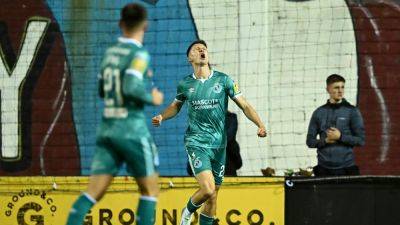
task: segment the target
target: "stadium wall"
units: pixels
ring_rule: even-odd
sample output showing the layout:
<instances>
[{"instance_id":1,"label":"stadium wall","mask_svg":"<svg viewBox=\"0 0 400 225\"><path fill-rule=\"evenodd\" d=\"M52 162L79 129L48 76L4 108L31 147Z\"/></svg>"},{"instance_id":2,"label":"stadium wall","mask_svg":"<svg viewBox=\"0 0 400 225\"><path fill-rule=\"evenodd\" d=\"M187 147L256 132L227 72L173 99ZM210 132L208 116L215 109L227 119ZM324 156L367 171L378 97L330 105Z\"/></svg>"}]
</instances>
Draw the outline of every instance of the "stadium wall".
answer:
<instances>
[{"instance_id":1,"label":"stadium wall","mask_svg":"<svg viewBox=\"0 0 400 225\"><path fill-rule=\"evenodd\" d=\"M356 224L371 225L387 225L396 224L400 220L398 210L398 203L400 199L400 181L398 176L361 176L357 177L305 178L298 177L276 178L227 178L224 182L223 189L219 192L217 218L216 224L237 225L338 225L352 225ZM64 224L70 207L82 189L86 187L88 182L88 177L0 177L0 221L5 225L44 224ZM116 225L135 224L136 203L139 196L136 184L129 177L116 177L105 197L88 213L85 219L85 225L100 224ZM180 211L185 204L188 197L197 187L197 182L192 178L165 177L160 180L161 193L158 202L156 225L177 225L180 219ZM198 224L198 215L195 214L193 224Z\"/></svg>"},{"instance_id":2,"label":"stadium wall","mask_svg":"<svg viewBox=\"0 0 400 225\"><path fill-rule=\"evenodd\" d=\"M378 177L370 176L362 176L358 177L352 177L312 178L287 178L285 182L285 225L353 225L357 224L368 225L386 225L397 224L400 219L400 215L398 212L398 203L400 199L400 181L398 176L382 176Z\"/></svg>"},{"instance_id":3,"label":"stadium wall","mask_svg":"<svg viewBox=\"0 0 400 225\"><path fill-rule=\"evenodd\" d=\"M154 115L173 100L177 82L192 71L185 57L186 48L193 39L202 38L209 43L213 68L226 72L236 80L245 96L261 115L270 133L267 140L258 139L255 134L256 129L232 103L229 109L239 114L239 130L237 138L241 146L244 163L239 175L261 175L260 169L268 166L276 169L281 176L286 169L309 167L316 163L315 152L305 147L305 136L309 119L313 110L326 101L324 79L331 73L343 74L347 80L346 95L350 102L359 106L364 117L367 135L366 145L355 150L357 161L363 174L400 174L399 138L400 124L398 58L400 3L394 0L300 1L291 0L255 1L180 0L176 1L159 1L154 4L144 3L149 10L150 20L149 31L145 38L145 44L151 53L156 85L165 92L166 103L160 108L148 107L147 114ZM1 111L1 144L0 175L87 175L95 146L95 132L101 116L102 101L97 97L97 69L105 48L114 42L119 35L117 23L121 6L131 1L123 0L116 2L105 1L51 0L43 1L23 0L3 0L0 12L0 27L1 61L0 65ZM186 155L183 145L183 136L188 116L181 112L176 120L164 123L161 129L151 129L159 148L161 163L160 171L162 175L186 175Z\"/></svg>"},{"instance_id":4,"label":"stadium wall","mask_svg":"<svg viewBox=\"0 0 400 225\"><path fill-rule=\"evenodd\" d=\"M65 224L70 207L79 194L83 187L87 187L88 177L35 177L1 177L0 182L0 220L2 225L47 224ZM218 224L235 225L239 224L258 225L264 224L273 225L284 225L284 178L227 178L224 183L224 191L219 194L219 205L217 213ZM105 224L112 225L130 225L136 224L135 213L139 195L136 185L132 180L125 177L117 177L114 181L105 197L88 214L85 219L85 225ZM182 209L190 195L197 189L197 183L194 178L162 178L161 183L161 193L158 200L156 216L156 225L178 225ZM196 213L192 224L198 224L198 214Z\"/></svg>"}]
</instances>

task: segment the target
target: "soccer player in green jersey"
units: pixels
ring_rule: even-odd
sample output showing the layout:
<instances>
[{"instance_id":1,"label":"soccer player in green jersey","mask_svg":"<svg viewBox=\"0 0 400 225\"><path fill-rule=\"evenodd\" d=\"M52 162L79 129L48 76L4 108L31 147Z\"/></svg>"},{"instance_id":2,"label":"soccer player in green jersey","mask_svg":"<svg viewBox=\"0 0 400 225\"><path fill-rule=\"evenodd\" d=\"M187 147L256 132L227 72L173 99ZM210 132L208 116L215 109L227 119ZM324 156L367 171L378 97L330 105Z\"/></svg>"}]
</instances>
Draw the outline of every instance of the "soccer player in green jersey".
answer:
<instances>
[{"instance_id":1,"label":"soccer player in green jersey","mask_svg":"<svg viewBox=\"0 0 400 225\"><path fill-rule=\"evenodd\" d=\"M180 81L178 85L176 99L167 107L163 113L152 118L152 122L154 126L160 126L162 121L167 120L175 116L180 110L185 101L188 106L189 124L185 136L185 145L191 167L200 187L190 198L183 212L180 225L189 225L191 221L191 215L204 204L202 212L200 215L200 225L212 225L216 212L216 203L218 191L223 179L225 166L226 142L225 120L226 116L229 97L240 107L248 119L255 123L258 128L257 135L260 137L266 137L266 130L264 125L256 112L250 104L242 97L237 84L227 75L221 72L212 70L209 65L207 46L204 41L199 40L192 43L187 50L188 61L192 64L194 72Z\"/></svg>"},{"instance_id":2,"label":"soccer player in green jersey","mask_svg":"<svg viewBox=\"0 0 400 225\"><path fill-rule=\"evenodd\" d=\"M147 13L145 8L138 4L128 4L121 11L120 27L124 36L119 38L118 42L107 49L101 64L100 83L99 88L100 96L104 98L105 106L102 121L97 131L96 138L96 150L91 168L91 174L88 189L74 203L69 214L67 225L77 225L82 224L85 216L95 203L100 200L123 163L127 163L127 169L136 179L141 195L137 209L136 220L138 225L153 225L155 220L155 207L159 191L157 166L158 162L157 150L145 122L144 105L160 105L163 100L163 94L154 88L150 94L145 88L149 71L149 55L142 45L144 34L147 27Z\"/></svg>"}]
</instances>

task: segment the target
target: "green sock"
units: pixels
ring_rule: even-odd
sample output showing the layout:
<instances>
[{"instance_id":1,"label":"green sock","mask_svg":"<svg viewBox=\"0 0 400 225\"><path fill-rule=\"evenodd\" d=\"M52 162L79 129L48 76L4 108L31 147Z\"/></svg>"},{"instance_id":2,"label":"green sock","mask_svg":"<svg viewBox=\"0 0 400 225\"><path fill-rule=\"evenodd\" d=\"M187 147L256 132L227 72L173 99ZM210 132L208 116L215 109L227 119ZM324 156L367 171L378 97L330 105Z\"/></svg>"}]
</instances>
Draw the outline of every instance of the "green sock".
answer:
<instances>
[{"instance_id":1,"label":"green sock","mask_svg":"<svg viewBox=\"0 0 400 225\"><path fill-rule=\"evenodd\" d=\"M75 202L72 207L69 214L67 221L67 225L79 225L83 224L84 217L85 217L88 212L96 202L96 200L92 198L89 194L85 193L83 193Z\"/></svg>"},{"instance_id":2,"label":"green sock","mask_svg":"<svg viewBox=\"0 0 400 225\"><path fill-rule=\"evenodd\" d=\"M200 205L196 205L193 203L191 197L188 202L186 207L187 209L190 213L194 213L195 211L201 207L201 203Z\"/></svg>"},{"instance_id":3,"label":"green sock","mask_svg":"<svg viewBox=\"0 0 400 225\"><path fill-rule=\"evenodd\" d=\"M198 224L203 225L212 225L214 221L214 218L212 217L210 217L201 213L200 216L200 223Z\"/></svg>"},{"instance_id":4,"label":"green sock","mask_svg":"<svg viewBox=\"0 0 400 225\"><path fill-rule=\"evenodd\" d=\"M153 225L155 222L155 209L157 200L155 197L145 196L141 196L140 198L138 207L137 212L137 225Z\"/></svg>"}]
</instances>

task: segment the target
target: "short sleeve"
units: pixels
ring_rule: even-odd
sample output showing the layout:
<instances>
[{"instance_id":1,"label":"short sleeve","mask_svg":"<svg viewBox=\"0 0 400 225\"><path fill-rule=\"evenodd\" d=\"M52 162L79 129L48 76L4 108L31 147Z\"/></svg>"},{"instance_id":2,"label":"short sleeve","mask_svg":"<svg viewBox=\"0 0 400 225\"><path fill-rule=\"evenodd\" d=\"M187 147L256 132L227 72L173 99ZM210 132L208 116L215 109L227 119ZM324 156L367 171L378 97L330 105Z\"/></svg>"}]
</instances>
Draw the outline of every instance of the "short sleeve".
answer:
<instances>
[{"instance_id":1,"label":"short sleeve","mask_svg":"<svg viewBox=\"0 0 400 225\"><path fill-rule=\"evenodd\" d=\"M238 85L234 80L229 77L227 77L226 80L226 89L227 93L231 99L233 99L241 95L242 94L240 90L239 89Z\"/></svg>"},{"instance_id":2,"label":"short sleeve","mask_svg":"<svg viewBox=\"0 0 400 225\"><path fill-rule=\"evenodd\" d=\"M175 99L176 101L183 102L187 99L186 98L184 91L183 85L180 82L177 87L177 93Z\"/></svg>"},{"instance_id":3,"label":"short sleeve","mask_svg":"<svg viewBox=\"0 0 400 225\"><path fill-rule=\"evenodd\" d=\"M130 63L130 64L127 70L126 69L126 74L135 76L141 80L143 79L143 75L149 67L150 57L147 51L141 50L143 51L138 51L134 56Z\"/></svg>"}]
</instances>

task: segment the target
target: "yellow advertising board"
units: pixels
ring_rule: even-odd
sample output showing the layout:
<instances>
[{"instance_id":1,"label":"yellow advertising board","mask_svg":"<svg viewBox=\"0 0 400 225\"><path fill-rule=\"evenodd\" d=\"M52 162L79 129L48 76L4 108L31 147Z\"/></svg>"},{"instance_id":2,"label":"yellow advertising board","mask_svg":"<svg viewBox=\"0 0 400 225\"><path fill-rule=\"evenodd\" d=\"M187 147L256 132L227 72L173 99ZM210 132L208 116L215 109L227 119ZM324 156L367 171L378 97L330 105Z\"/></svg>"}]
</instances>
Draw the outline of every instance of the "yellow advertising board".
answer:
<instances>
[{"instance_id":1,"label":"yellow advertising board","mask_svg":"<svg viewBox=\"0 0 400 225\"><path fill-rule=\"evenodd\" d=\"M85 190L88 181L88 177L0 177L0 225L61 225L65 224L69 209L81 191ZM245 178L226 178L219 193L217 211L218 225L284 225L284 178L267 178L247 177ZM135 224L135 213L139 195L135 182L131 178L117 177L114 181L106 195L90 212L85 219L85 225L126 225ZM169 178L163 177L161 181L161 191L157 208L156 225L178 225L180 218L181 211L197 188L197 182L192 178ZM198 224L198 217L196 213L192 225Z\"/></svg>"}]
</instances>

